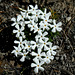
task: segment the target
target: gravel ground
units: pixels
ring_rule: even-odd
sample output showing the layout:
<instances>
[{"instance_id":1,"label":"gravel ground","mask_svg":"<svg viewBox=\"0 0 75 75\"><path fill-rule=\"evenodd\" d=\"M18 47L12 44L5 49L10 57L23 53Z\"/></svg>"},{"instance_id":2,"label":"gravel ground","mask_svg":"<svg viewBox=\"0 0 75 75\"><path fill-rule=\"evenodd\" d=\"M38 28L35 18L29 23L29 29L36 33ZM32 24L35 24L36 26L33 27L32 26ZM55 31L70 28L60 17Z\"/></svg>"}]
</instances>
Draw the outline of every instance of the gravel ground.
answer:
<instances>
[{"instance_id":1,"label":"gravel ground","mask_svg":"<svg viewBox=\"0 0 75 75\"><path fill-rule=\"evenodd\" d=\"M13 23L9 20L13 17L17 17L15 16L18 15L20 11L18 8L21 7L19 8L24 8L24 9L30 4L34 4L32 5L38 4L40 9L45 7L50 11L54 11L57 16L58 17L55 17L59 23L60 20L63 24L62 26L63 30L60 34L60 36L58 36L55 38L53 38L54 42L54 44L58 44L60 47L58 51L57 50L57 55L56 55L54 60L49 64L48 65L44 65L45 70L44 72L40 72L37 74L36 75L75 75L75 0L42 0L44 1L40 0L0 0L0 75L35 75L32 69L28 66L29 65L31 64L28 64L28 61L23 63L22 64L19 60L19 58L17 58L12 54L11 53L12 49L13 51L13 44L14 46L13 42L15 38L12 34L13 27L11 27L11 23ZM27 66L25 65L26 63L28 65ZM22 68L27 67L24 69Z\"/></svg>"}]
</instances>

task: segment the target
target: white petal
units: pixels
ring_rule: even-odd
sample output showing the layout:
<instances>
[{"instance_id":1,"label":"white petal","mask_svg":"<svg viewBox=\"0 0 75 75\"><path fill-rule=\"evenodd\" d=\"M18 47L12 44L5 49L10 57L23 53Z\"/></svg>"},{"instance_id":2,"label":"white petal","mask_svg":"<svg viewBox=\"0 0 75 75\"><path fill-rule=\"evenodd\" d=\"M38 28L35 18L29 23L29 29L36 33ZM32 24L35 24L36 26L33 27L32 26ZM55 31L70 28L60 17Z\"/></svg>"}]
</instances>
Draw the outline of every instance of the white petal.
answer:
<instances>
[{"instance_id":1,"label":"white petal","mask_svg":"<svg viewBox=\"0 0 75 75\"><path fill-rule=\"evenodd\" d=\"M61 28L57 28L57 32L58 30L59 32L63 29Z\"/></svg>"},{"instance_id":2,"label":"white petal","mask_svg":"<svg viewBox=\"0 0 75 75\"><path fill-rule=\"evenodd\" d=\"M13 30L13 33L17 33L19 31L17 30Z\"/></svg>"},{"instance_id":3,"label":"white petal","mask_svg":"<svg viewBox=\"0 0 75 75\"><path fill-rule=\"evenodd\" d=\"M51 54L56 55L56 52L54 51L51 52L53 53Z\"/></svg>"},{"instance_id":4,"label":"white petal","mask_svg":"<svg viewBox=\"0 0 75 75\"><path fill-rule=\"evenodd\" d=\"M43 67L39 67L40 70L43 71L44 71L44 68Z\"/></svg>"},{"instance_id":5,"label":"white petal","mask_svg":"<svg viewBox=\"0 0 75 75\"><path fill-rule=\"evenodd\" d=\"M56 20L54 18L53 23L55 26L56 24Z\"/></svg>"},{"instance_id":6,"label":"white petal","mask_svg":"<svg viewBox=\"0 0 75 75\"><path fill-rule=\"evenodd\" d=\"M14 43L18 43L20 42L15 40Z\"/></svg>"},{"instance_id":7,"label":"white petal","mask_svg":"<svg viewBox=\"0 0 75 75\"><path fill-rule=\"evenodd\" d=\"M62 24L62 22L60 22L56 25L59 26L63 25Z\"/></svg>"},{"instance_id":8,"label":"white petal","mask_svg":"<svg viewBox=\"0 0 75 75\"><path fill-rule=\"evenodd\" d=\"M38 9L38 7L39 6L35 5L35 9Z\"/></svg>"},{"instance_id":9,"label":"white petal","mask_svg":"<svg viewBox=\"0 0 75 75\"><path fill-rule=\"evenodd\" d=\"M16 20L17 19L13 18L10 20L15 22Z\"/></svg>"},{"instance_id":10,"label":"white petal","mask_svg":"<svg viewBox=\"0 0 75 75\"><path fill-rule=\"evenodd\" d=\"M17 21L20 21L22 18L22 16L20 15L17 16Z\"/></svg>"},{"instance_id":11,"label":"white petal","mask_svg":"<svg viewBox=\"0 0 75 75\"><path fill-rule=\"evenodd\" d=\"M32 8L33 10L33 6L32 5L28 5Z\"/></svg>"},{"instance_id":12,"label":"white petal","mask_svg":"<svg viewBox=\"0 0 75 75\"><path fill-rule=\"evenodd\" d=\"M55 33L56 31L55 27L54 29L53 27L52 32Z\"/></svg>"},{"instance_id":13,"label":"white petal","mask_svg":"<svg viewBox=\"0 0 75 75\"><path fill-rule=\"evenodd\" d=\"M52 49L54 50L58 48L58 46L53 46Z\"/></svg>"},{"instance_id":14,"label":"white petal","mask_svg":"<svg viewBox=\"0 0 75 75\"><path fill-rule=\"evenodd\" d=\"M44 36L48 35L48 32L44 32L43 35Z\"/></svg>"},{"instance_id":15,"label":"white petal","mask_svg":"<svg viewBox=\"0 0 75 75\"><path fill-rule=\"evenodd\" d=\"M38 73L38 67L37 67L34 69L35 73Z\"/></svg>"},{"instance_id":16,"label":"white petal","mask_svg":"<svg viewBox=\"0 0 75 75\"><path fill-rule=\"evenodd\" d=\"M36 67L37 65L33 63L31 63L31 67Z\"/></svg>"},{"instance_id":17,"label":"white petal","mask_svg":"<svg viewBox=\"0 0 75 75\"><path fill-rule=\"evenodd\" d=\"M24 56L19 60L22 62L26 61L25 60L25 56Z\"/></svg>"},{"instance_id":18,"label":"white petal","mask_svg":"<svg viewBox=\"0 0 75 75\"><path fill-rule=\"evenodd\" d=\"M33 56L37 56L37 53L33 52L30 54Z\"/></svg>"}]
</instances>

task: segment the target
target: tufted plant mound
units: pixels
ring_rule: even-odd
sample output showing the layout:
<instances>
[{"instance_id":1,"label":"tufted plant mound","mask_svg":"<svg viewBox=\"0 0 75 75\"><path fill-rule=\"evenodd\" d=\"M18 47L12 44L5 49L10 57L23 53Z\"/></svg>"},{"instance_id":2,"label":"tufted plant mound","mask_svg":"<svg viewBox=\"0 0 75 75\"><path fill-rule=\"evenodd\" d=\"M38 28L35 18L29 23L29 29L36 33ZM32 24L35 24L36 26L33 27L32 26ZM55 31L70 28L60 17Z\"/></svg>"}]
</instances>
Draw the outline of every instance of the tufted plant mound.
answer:
<instances>
[{"instance_id":1,"label":"tufted plant mound","mask_svg":"<svg viewBox=\"0 0 75 75\"><path fill-rule=\"evenodd\" d=\"M15 46L13 46L14 48L15 49L11 52L14 53L16 57L21 56L23 57L19 60L22 62L23 62L26 60L24 59L33 60L33 62L31 62L31 67L34 68L34 72L37 73L38 73L39 70L44 71L44 68L41 66L46 63L47 63L47 64L51 62L51 60L55 59L54 58L54 55L56 55L56 51L55 50L59 47L56 45L53 46L52 41L51 43L50 39L52 36L48 34L52 33L55 34L53 33L59 32L63 29L60 26L63 24L60 22L58 23L57 24L55 19L50 19L51 13L52 12L48 12L47 14L47 10L45 7L44 11L40 10L36 4L35 7L33 5L29 5L27 9L28 10L21 9L20 7L21 12L20 12L21 14L16 17L18 18L13 18L11 19L14 23L11 25L15 27L15 30L14 28L13 33L15 33L17 40L14 40Z\"/></svg>"}]
</instances>

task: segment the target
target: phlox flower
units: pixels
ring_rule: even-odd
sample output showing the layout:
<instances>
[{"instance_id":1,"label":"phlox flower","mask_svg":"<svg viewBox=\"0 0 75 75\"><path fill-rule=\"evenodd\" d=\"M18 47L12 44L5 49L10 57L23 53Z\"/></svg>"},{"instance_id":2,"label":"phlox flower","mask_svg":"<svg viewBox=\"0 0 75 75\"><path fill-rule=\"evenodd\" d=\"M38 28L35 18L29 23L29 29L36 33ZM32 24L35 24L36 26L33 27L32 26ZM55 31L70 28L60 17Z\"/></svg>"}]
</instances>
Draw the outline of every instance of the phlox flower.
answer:
<instances>
[{"instance_id":1,"label":"phlox flower","mask_svg":"<svg viewBox=\"0 0 75 75\"><path fill-rule=\"evenodd\" d=\"M48 17L48 19L51 15L51 12L47 13L47 9L45 8L44 12L41 12L42 15L41 16L42 19Z\"/></svg>"},{"instance_id":2,"label":"phlox flower","mask_svg":"<svg viewBox=\"0 0 75 75\"><path fill-rule=\"evenodd\" d=\"M31 5L28 5L32 8L30 10L33 15L36 11L37 11L38 7L36 4L35 7Z\"/></svg>"},{"instance_id":3,"label":"phlox flower","mask_svg":"<svg viewBox=\"0 0 75 75\"><path fill-rule=\"evenodd\" d=\"M39 48L39 41L37 40L35 41L30 41L32 48L33 49L37 48L35 47Z\"/></svg>"},{"instance_id":4,"label":"phlox flower","mask_svg":"<svg viewBox=\"0 0 75 75\"><path fill-rule=\"evenodd\" d=\"M28 59L30 57L27 57L28 52L24 53L26 52L22 53L19 54L23 57L19 60L22 62L26 61L25 60L26 57Z\"/></svg>"},{"instance_id":5,"label":"phlox flower","mask_svg":"<svg viewBox=\"0 0 75 75\"><path fill-rule=\"evenodd\" d=\"M14 46L14 50L10 53L14 53L16 57L17 57L17 56L21 50L21 47L19 45L18 47Z\"/></svg>"},{"instance_id":6,"label":"phlox flower","mask_svg":"<svg viewBox=\"0 0 75 75\"><path fill-rule=\"evenodd\" d=\"M15 40L14 43L17 44L18 44L18 46L22 47L23 50L24 46L23 44L26 42L24 42L22 37L20 35L19 40L20 41Z\"/></svg>"},{"instance_id":7,"label":"phlox flower","mask_svg":"<svg viewBox=\"0 0 75 75\"><path fill-rule=\"evenodd\" d=\"M22 36L22 37L26 38L23 36L25 36L23 31L24 29L23 25L20 29L19 25L16 25L16 29L18 30L13 30L13 33L16 33L16 37L20 37L21 34Z\"/></svg>"},{"instance_id":8,"label":"phlox flower","mask_svg":"<svg viewBox=\"0 0 75 75\"><path fill-rule=\"evenodd\" d=\"M44 40L49 38L46 37L47 34L48 36L48 32L45 31L43 34L41 31L41 33L35 36L35 39L38 41L40 39Z\"/></svg>"},{"instance_id":9,"label":"phlox flower","mask_svg":"<svg viewBox=\"0 0 75 75\"><path fill-rule=\"evenodd\" d=\"M47 52L45 56L44 60L48 65L51 61L52 60L54 59L54 56L51 56L51 53Z\"/></svg>"},{"instance_id":10,"label":"phlox flower","mask_svg":"<svg viewBox=\"0 0 75 75\"><path fill-rule=\"evenodd\" d=\"M48 50L48 39L45 39L44 41L41 39L39 39L40 48L42 48L40 49L44 48L44 50Z\"/></svg>"},{"instance_id":11,"label":"phlox flower","mask_svg":"<svg viewBox=\"0 0 75 75\"><path fill-rule=\"evenodd\" d=\"M35 73L38 73L38 70L44 71L44 68L41 66L45 63L44 62L40 62L37 58L33 61L36 63L31 63L31 67L35 67L34 70Z\"/></svg>"},{"instance_id":12,"label":"phlox flower","mask_svg":"<svg viewBox=\"0 0 75 75\"><path fill-rule=\"evenodd\" d=\"M44 22L46 23L44 23L43 21L39 23L41 29L42 28L44 32L45 28L47 30L51 29L49 27L49 23Z\"/></svg>"},{"instance_id":13,"label":"phlox flower","mask_svg":"<svg viewBox=\"0 0 75 75\"><path fill-rule=\"evenodd\" d=\"M18 18L17 19L13 17L11 20L12 21L15 23L11 24L11 26L15 26L19 25L20 21L19 23Z\"/></svg>"},{"instance_id":14,"label":"phlox flower","mask_svg":"<svg viewBox=\"0 0 75 75\"><path fill-rule=\"evenodd\" d=\"M24 49L27 49L27 51L31 51L31 46L30 41L25 40L25 45Z\"/></svg>"},{"instance_id":15,"label":"phlox flower","mask_svg":"<svg viewBox=\"0 0 75 75\"><path fill-rule=\"evenodd\" d=\"M45 56L45 52L42 52L42 50L38 48L37 53L35 52L31 52L31 55L36 57L32 60L35 60L36 58L42 61L43 60L42 56Z\"/></svg>"},{"instance_id":16,"label":"phlox flower","mask_svg":"<svg viewBox=\"0 0 75 75\"><path fill-rule=\"evenodd\" d=\"M55 50L59 47L55 45L56 46L52 46L52 44L53 43L49 42L49 47L48 52L52 54L52 55L56 55L56 51L53 50Z\"/></svg>"},{"instance_id":17,"label":"phlox flower","mask_svg":"<svg viewBox=\"0 0 75 75\"><path fill-rule=\"evenodd\" d=\"M60 22L56 24L56 20L54 18L53 23L54 24L49 26L52 28L53 28L52 31L54 34L57 30L58 31L60 32L62 29L60 26L63 24Z\"/></svg>"}]
</instances>

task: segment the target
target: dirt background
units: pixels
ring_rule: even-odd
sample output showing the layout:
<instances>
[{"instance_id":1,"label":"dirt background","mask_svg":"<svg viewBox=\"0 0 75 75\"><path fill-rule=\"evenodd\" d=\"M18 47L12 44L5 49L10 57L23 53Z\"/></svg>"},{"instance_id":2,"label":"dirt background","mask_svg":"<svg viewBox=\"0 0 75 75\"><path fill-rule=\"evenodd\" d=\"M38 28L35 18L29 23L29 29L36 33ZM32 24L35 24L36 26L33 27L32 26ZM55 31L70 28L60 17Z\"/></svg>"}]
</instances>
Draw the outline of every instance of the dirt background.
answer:
<instances>
[{"instance_id":1,"label":"dirt background","mask_svg":"<svg viewBox=\"0 0 75 75\"><path fill-rule=\"evenodd\" d=\"M75 75L75 0L0 0L0 75ZM60 36L58 36L55 38L53 38L54 42L52 43L59 45L60 48L59 49L57 52L57 56L56 54L55 58L50 64L42 66L46 69L44 70L46 71L42 72L40 70L38 74L34 74L33 69L31 69L28 63L29 61L22 63L19 61L19 58L17 58L12 54L11 53L12 49L13 51L13 47L14 43L13 42L15 38L13 34L12 33L13 27L11 27L12 22L11 21L10 19L13 17L15 17L19 14L20 10L18 9L19 7L25 9L26 9L26 8L29 4L33 4L32 5L38 4L39 8L43 8L46 7L49 11L53 11L54 13L53 15L57 14L57 17L55 17L59 23L60 20L63 24L62 26L63 30L60 34Z\"/></svg>"}]
</instances>

